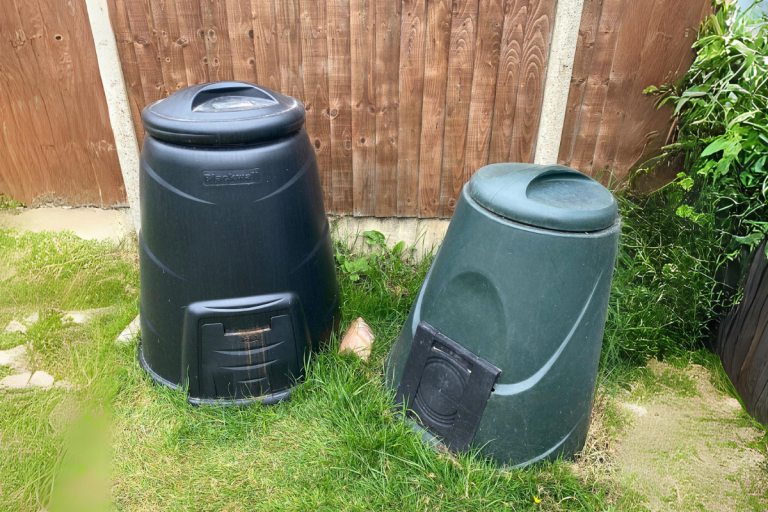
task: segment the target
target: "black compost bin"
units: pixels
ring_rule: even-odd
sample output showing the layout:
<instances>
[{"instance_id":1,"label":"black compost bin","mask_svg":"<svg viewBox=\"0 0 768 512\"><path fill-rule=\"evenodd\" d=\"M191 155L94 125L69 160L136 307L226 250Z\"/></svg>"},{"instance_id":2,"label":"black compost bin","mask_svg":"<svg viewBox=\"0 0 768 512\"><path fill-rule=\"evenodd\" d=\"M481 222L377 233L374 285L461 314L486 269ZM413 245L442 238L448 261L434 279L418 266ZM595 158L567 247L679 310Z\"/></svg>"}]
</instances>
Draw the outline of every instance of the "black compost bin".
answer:
<instances>
[{"instance_id":1,"label":"black compost bin","mask_svg":"<svg viewBox=\"0 0 768 512\"><path fill-rule=\"evenodd\" d=\"M140 176L142 226L140 236L142 342L138 353L142 366L156 381L169 386L188 386L189 401L195 403L245 403L256 400L271 404L288 396L296 378L302 375L305 357L314 345L330 337L338 312L338 284L335 276L332 247L314 150L303 127L305 110L299 101L259 86L234 81L192 86L146 107L141 116L147 133L143 145Z\"/></svg>"},{"instance_id":2,"label":"black compost bin","mask_svg":"<svg viewBox=\"0 0 768 512\"><path fill-rule=\"evenodd\" d=\"M438 438L457 451L474 446L504 464L524 465L546 458L571 455L583 447L588 429L620 226L615 198L603 186L579 172L564 167L523 164L495 164L480 169L463 190L445 238L387 363L387 384L396 391L397 400L406 402L429 438Z\"/></svg>"}]
</instances>

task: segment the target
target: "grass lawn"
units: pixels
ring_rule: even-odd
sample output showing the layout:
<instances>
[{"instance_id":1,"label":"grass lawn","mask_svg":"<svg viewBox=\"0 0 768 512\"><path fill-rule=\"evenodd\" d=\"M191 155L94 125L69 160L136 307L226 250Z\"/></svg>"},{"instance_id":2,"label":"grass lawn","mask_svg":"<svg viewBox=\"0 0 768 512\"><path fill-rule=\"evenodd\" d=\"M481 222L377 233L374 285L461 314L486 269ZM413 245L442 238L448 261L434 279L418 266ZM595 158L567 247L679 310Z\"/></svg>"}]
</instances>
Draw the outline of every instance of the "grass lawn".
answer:
<instances>
[{"instance_id":1,"label":"grass lawn","mask_svg":"<svg viewBox=\"0 0 768 512\"><path fill-rule=\"evenodd\" d=\"M587 454L580 463L559 462L516 471L501 471L473 454L456 457L430 450L395 412L390 395L382 389L383 364L431 261L429 257L415 264L406 263L379 245L360 279L339 267L343 298L343 329L360 315L370 323L377 337L369 363L336 354L338 339L311 361L305 382L290 401L273 407L212 408L188 406L182 394L154 385L136 363L136 343L121 347L113 341L138 311L139 281L135 245L88 242L67 234L34 234L0 230L0 327L38 311L41 319L22 333L0 333L0 350L28 343L32 365L70 383L70 389L0 392L0 510L40 510L54 489L53 508L67 501L68 485L88 489L92 499L101 480L103 495L115 510L479 510L583 510L611 508L621 503L622 493L609 474ZM603 450L608 434L620 422L611 412L610 400L603 398L596 423L600 428L592 450ZM82 325L64 321L63 312L109 306L114 308ZM82 473L100 464L93 455L96 445L111 458L108 475L84 481ZM106 418L110 439L100 446L92 427ZM338 246L340 260L357 261L360 256ZM86 504L76 502L69 510L87 510Z\"/></svg>"},{"instance_id":2,"label":"grass lawn","mask_svg":"<svg viewBox=\"0 0 768 512\"><path fill-rule=\"evenodd\" d=\"M429 449L398 415L382 385L384 362L432 260L403 262L401 244L389 250L375 234L362 239L373 251L364 256L337 243L338 274L342 290L342 330L360 315L370 323L377 337L369 363L337 354L338 338L310 361L306 379L289 402L270 407L218 408L189 406L183 394L154 385L136 363L137 342L119 346L114 339L138 312L139 280L135 241L118 244L84 241L70 234L37 234L0 230L0 351L24 344L28 347L30 370L44 370L69 386L35 391L0 391L0 510L40 511L46 505L51 512L113 509L130 511L375 510L645 510L646 500L617 476L614 443L629 419L616 399L628 386L650 395L672 389L682 397L694 396L690 382L675 373L652 374L631 365L607 364L635 330L636 315L622 315L621 305L644 302L643 297L628 300L620 272L611 306L591 435L582 456L575 462L544 463L525 470L503 471L473 453L457 457ZM107 308L82 325L67 320L66 311ZM3 332L10 320L23 320L37 312L39 321L26 320L27 334ZM0 379L12 371L0 366ZM699 360L715 368L712 358Z\"/></svg>"}]
</instances>

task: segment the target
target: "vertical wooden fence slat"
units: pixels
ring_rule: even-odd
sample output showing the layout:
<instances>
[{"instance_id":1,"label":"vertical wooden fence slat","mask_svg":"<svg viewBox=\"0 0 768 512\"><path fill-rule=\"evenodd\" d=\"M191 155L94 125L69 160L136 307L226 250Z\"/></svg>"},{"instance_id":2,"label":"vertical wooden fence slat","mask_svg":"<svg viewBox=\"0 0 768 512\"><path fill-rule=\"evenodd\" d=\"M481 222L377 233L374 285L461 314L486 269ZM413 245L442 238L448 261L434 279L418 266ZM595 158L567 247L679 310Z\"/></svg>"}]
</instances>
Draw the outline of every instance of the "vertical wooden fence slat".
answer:
<instances>
[{"instance_id":1,"label":"vertical wooden fence slat","mask_svg":"<svg viewBox=\"0 0 768 512\"><path fill-rule=\"evenodd\" d=\"M622 0L604 4L600 18L590 70L581 103L580 112L575 112L571 115L578 117L578 122L575 127L574 143L568 161L563 161L564 165L568 165L588 174L592 174L593 160L609 85L609 78L613 62L622 14L626 2Z\"/></svg>"},{"instance_id":2,"label":"vertical wooden fence slat","mask_svg":"<svg viewBox=\"0 0 768 512\"><path fill-rule=\"evenodd\" d=\"M259 84L276 91L280 90L280 72L277 30L277 15L274 0L251 0L252 19L254 34L254 47L257 79Z\"/></svg>"},{"instance_id":3,"label":"vertical wooden fence slat","mask_svg":"<svg viewBox=\"0 0 768 512\"><path fill-rule=\"evenodd\" d=\"M401 0L375 0L375 75L374 79L376 95L375 101L376 105L376 161L375 214L380 217L394 216L397 212L397 174L398 152L398 103L399 99L397 75L399 71L400 17Z\"/></svg>"},{"instance_id":4,"label":"vertical wooden fence slat","mask_svg":"<svg viewBox=\"0 0 768 512\"><path fill-rule=\"evenodd\" d=\"M254 32L250 0L227 0L226 5L228 31L234 80L257 83L257 78L254 45Z\"/></svg>"},{"instance_id":5,"label":"vertical wooden fence slat","mask_svg":"<svg viewBox=\"0 0 768 512\"><path fill-rule=\"evenodd\" d=\"M331 153L327 65L328 55L326 5L324 1L308 0L301 0L301 28L302 58L304 65L304 85L306 116L306 128L315 151L323 189L324 204L327 210L333 210Z\"/></svg>"},{"instance_id":6,"label":"vertical wooden fence slat","mask_svg":"<svg viewBox=\"0 0 768 512\"><path fill-rule=\"evenodd\" d=\"M410 217L418 215L419 169L419 158L422 121L422 111L424 95L424 76L426 20L426 0L403 0L401 15L400 66L399 79L399 109L397 183L397 215Z\"/></svg>"},{"instance_id":7,"label":"vertical wooden fence slat","mask_svg":"<svg viewBox=\"0 0 768 512\"><path fill-rule=\"evenodd\" d=\"M179 21L180 36L187 76L187 82L189 86L208 82L209 78L205 42L205 33L199 0L175 0Z\"/></svg>"},{"instance_id":8,"label":"vertical wooden fence slat","mask_svg":"<svg viewBox=\"0 0 768 512\"><path fill-rule=\"evenodd\" d=\"M233 68L227 23L227 17L225 0L202 0L201 7L204 24L204 36L206 50L209 79L213 81L220 81L233 80Z\"/></svg>"},{"instance_id":9,"label":"vertical wooden fence slat","mask_svg":"<svg viewBox=\"0 0 768 512\"><path fill-rule=\"evenodd\" d=\"M529 13L526 26L520 74L520 81L515 113L513 142L509 159L513 162L533 162L536 137L538 129L543 91L555 3L547 0L530 0L529 5Z\"/></svg>"},{"instance_id":10,"label":"vertical wooden fence slat","mask_svg":"<svg viewBox=\"0 0 768 512\"><path fill-rule=\"evenodd\" d=\"M351 95L350 22L350 0L328 0L328 45L329 95L331 146L333 213L352 213L353 208L352 179L352 119L350 99Z\"/></svg>"},{"instance_id":11,"label":"vertical wooden fence slat","mask_svg":"<svg viewBox=\"0 0 768 512\"><path fill-rule=\"evenodd\" d=\"M488 163L492 125L494 113L494 105L504 18L503 0L480 0L478 14L478 28L474 68L465 155L463 182L467 182L476 171Z\"/></svg>"},{"instance_id":12,"label":"vertical wooden fence slat","mask_svg":"<svg viewBox=\"0 0 768 512\"><path fill-rule=\"evenodd\" d=\"M427 218L436 216L439 210L444 128L445 128L445 105L448 64L448 52L450 45L452 0L429 0L427 7L426 35L423 101L421 116L421 135L418 182L419 216Z\"/></svg>"},{"instance_id":13,"label":"vertical wooden fence slat","mask_svg":"<svg viewBox=\"0 0 768 512\"><path fill-rule=\"evenodd\" d=\"M489 159L490 163L507 162L511 152L513 133L513 129L519 89L520 73L526 24L528 16L528 0L506 0L499 64L499 68L496 88L494 112Z\"/></svg>"},{"instance_id":14,"label":"vertical wooden fence slat","mask_svg":"<svg viewBox=\"0 0 768 512\"><path fill-rule=\"evenodd\" d=\"M576 136L576 131L579 121L579 117L592 61L595 51L597 36L602 8L604 4L601 0L585 0L579 30L578 41L573 66L566 109L566 113L562 132L561 141L558 157L558 162L565 165L570 161Z\"/></svg>"},{"instance_id":15,"label":"vertical wooden fence slat","mask_svg":"<svg viewBox=\"0 0 768 512\"><path fill-rule=\"evenodd\" d=\"M375 214L375 144L376 130L374 68L375 60L375 12L373 0L350 0L351 75L353 174L353 211L355 215L371 216Z\"/></svg>"},{"instance_id":16,"label":"vertical wooden fence slat","mask_svg":"<svg viewBox=\"0 0 768 512\"><path fill-rule=\"evenodd\" d=\"M152 17L160 55L161 69L163 80L163 95L167 96L187 86L187 79L177 12L173 0L161 2L150 2Z\"/></svg>"},{"instance_id":17,"label":"vertical wooden fence slat","mask_svg":"<svg viewBox=\"0 0 768 512\"><path fill-rule=\"evenodd\" d=\"M449 51L448 80L446 95L446 103L445 126L439 215L445 217L451 216L455 207L463 184L465 152L474 58L478 5L478 0L455 0L452 13L451 42Z\"/></svg>"},{"instance_id":18,"label":"vertical wooden fence slat","mask_svg":"<svg viewBox=\"0 0 768 512\"><path fill-rule=\"evenodd\" d=\"M304 102L304 90L301 70L302 66L301 41L300 13L299 0L277 0L276 4L278 36L278 44L280 63L280 91Z\"/></svg>"}]
</instances>

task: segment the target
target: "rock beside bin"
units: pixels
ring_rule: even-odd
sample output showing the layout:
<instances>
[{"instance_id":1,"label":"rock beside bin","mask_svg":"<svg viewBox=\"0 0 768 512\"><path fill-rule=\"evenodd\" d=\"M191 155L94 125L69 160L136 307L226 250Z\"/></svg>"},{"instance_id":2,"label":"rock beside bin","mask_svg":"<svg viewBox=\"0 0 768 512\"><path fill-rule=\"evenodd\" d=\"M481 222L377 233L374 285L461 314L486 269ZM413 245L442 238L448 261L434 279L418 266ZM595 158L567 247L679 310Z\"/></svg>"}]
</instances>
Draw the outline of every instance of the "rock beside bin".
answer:
<instances>
[{"instance_id":1,"label":"rock beside bin","mask_svg":"<svg viewBox=\"0 0 768 512\"><path fill-rule=\"evenodd\" d=\"M341 345L339 349L339 353L351 352L364 361L367 361L371 353L372 346L374 339L374 335L371 327L361 318L357 318L351 325L343 337Z\"/></svg>"}]
</instances>

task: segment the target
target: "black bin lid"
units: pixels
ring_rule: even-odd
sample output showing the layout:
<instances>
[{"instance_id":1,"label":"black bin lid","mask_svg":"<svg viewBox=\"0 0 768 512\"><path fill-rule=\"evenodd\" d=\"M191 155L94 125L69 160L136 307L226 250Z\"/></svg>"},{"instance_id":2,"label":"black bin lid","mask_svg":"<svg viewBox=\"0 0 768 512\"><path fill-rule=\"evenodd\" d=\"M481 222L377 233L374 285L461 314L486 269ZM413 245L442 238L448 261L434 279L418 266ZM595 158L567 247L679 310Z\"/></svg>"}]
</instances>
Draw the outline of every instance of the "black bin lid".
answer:
<instances>
[{"instance_id":1,"label":"black bin lid","mask_svg":"<svg viewBox=\"0 0 768 512\"><path fill-rule=\"evenodd\" d=\"M494 213L507 219L536 227L569 232L587 232L605 229L613 225L618 217L617 203L611 192L598 182L579 172L564 166L504 163L485 166L474 174L469 184L469 194L478 204Z\"/></svg>"},{"instance_id":2,"label":"black bin lid","mask_svg":"<svg viewBox=\"0 0 768 512\"><path fill-rule=\"evenodd\" d=\"M257 143L286 136L301 129L305 119L305 109L298 100L263 87L243 82L228 81L197 85L183 89L166 98L148 105L142 112L142 120L146 132L153 137L173 143L196 145L232 145Z\"/></svg>"}]
</instances>

